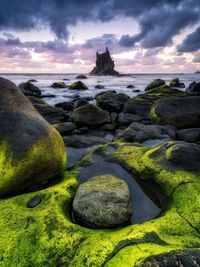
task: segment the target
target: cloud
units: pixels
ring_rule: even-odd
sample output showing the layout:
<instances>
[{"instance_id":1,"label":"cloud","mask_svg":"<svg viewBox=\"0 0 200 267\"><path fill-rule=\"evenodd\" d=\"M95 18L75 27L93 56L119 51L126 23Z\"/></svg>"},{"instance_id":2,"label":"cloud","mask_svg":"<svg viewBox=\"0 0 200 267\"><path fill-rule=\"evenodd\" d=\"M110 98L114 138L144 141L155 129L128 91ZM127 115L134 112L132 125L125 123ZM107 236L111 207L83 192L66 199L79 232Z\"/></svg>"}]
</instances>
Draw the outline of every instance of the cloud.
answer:
<instances>
[{"instance_id":1,"label":"cloud","mask_svg":"<svg viewBox=\"0 0 200 267\"><path fill-rule=\"evenodd\" d=\"M200 49L200 27L198 27L195 31L188 35L181 45L180 44L177 48L178 52L194 52Z\"/></svg>"},{"instance_id":2,"label":"cloud","mask_svg":"<svg viewBox=\"0 0 200 267\"><path fill-rule=\"evenodd\" d=\"M196 63L200 63L200 53L199 53L195 55L193 59L193 62Z\"/></svg>"}]
</instances>

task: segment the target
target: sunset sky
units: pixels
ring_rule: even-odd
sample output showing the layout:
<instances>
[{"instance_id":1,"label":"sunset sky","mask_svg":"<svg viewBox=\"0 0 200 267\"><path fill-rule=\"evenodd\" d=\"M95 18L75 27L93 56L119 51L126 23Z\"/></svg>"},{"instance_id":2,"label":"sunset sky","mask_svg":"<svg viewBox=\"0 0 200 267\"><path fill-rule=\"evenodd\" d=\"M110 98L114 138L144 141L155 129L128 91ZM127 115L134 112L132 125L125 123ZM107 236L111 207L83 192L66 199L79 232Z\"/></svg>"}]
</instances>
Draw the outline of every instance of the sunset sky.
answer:
<instances>
[{"instance_id":1,"label":"sunset sky","mask_svg":"<svg viewBox=\"0 0 200 267\"><path fill-rule=\"evenodd\" d=\"M68 72L87 73L92 69L95 61L96 51L103 52L107 45L116 64L116 69L122 73L195 72L200 66L200 0L107 0L13 0L0 0L0 72L9 72L64 73Z\"/></svg>"}]
</instances>

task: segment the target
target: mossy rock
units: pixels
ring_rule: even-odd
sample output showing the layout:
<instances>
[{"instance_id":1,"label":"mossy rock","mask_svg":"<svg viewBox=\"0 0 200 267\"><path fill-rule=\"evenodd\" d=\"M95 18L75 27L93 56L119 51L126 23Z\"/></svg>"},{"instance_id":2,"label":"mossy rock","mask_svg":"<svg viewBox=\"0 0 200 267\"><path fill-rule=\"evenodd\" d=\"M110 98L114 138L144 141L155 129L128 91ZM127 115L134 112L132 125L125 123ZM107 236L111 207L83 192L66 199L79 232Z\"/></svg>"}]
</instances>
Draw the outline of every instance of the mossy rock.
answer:
<instances>
[{"instance_id":1,"label":"mossy rock","mask_svg":"<svg viewBox=\"0 0 200 267\"><path fill-rule=\"evenodd\" d=\"M60 88L61 89L69 87L63 82L55 82L50 86L53 88Z\"/></svg>"},{"instance_id":2,"label":"mossy rock","mask_svg":"<svg viewBox=\"0 0 200 267\"><path fill-rule=\"evenodd\" d=\"M66 153L63 141L59 133L46 121L41 116L35 109L30 102L16 86L16 85L6 79L0 78L0 119L1 123L0 140L0 196L13 194L34 184L40 184L56 177L61 176L66 165Z\"/></svg>"},{"instance_id":3,"label":"mossy rock","mask_svg":"<svg viewBox=\"0 0 200 267\"><path fill-rule=\"evenodd\" d=\"M0 266L7 267L13 266L25 267L29 266L34 267L68 266L73 267L102 267L128 267L149 266L144 263L151 264L153 256L158 264L163 263L163 257L179 260L187 263L194 256L198 264L200 244L200 175L198 161L199 146L180 142L169 142L154 148L144 147L126 143L114 142L116 150L111 152L106 149L107 145L98 148L108 159L116 161L135 174L138 178L160 194L163 204L162 213L156 218L141 224L135 224L120 228L112 229L90 229L73 223L70 214L72 201L78 185L76 170L65 172L63 179L57 184L35 192L22 194L17 196L0 200L0 249L1 253ZM26 205L35 198L41 199L40 203L31 208ZM185 159L181 161L181 155L185 154ZM193 166L188 167L196 159Z\"/></svg>"},{"instance_id":4,"label":"mossy rock","mask_svg":"<svg viewBox=\"0 0 200 267\"><path fill-rule=\"evenodd\" d=\"M69 84L69 89L76 90L87 90L88 88L83 82L79 81L75 82L70 85Z\"/></svg>"},{"instance_id":5,"label":"mossy rock","mask_svg":"<svg viewBox=\"0 0 200 267\"><path fill-rule=\"evenodd\" d=\"M111 91L107 91L109 92L102 93L98 95L97 94L96 100L99 101L109 100L123 103L127 101L130 97L123 93L116 93Z\"/></svg>"},{"instance_id":6,"label":"mossy rock","mask_svg":"<svg viewBox=\"0 0 200 267\"><path fill-rule=\"evenodd\" d=\"M161 86L164 85L165 85L165 81L161 79L156 79L154 80L148 84L146 88L145 87L145 91L148 91Z\"/></svg>"}]
</instances>

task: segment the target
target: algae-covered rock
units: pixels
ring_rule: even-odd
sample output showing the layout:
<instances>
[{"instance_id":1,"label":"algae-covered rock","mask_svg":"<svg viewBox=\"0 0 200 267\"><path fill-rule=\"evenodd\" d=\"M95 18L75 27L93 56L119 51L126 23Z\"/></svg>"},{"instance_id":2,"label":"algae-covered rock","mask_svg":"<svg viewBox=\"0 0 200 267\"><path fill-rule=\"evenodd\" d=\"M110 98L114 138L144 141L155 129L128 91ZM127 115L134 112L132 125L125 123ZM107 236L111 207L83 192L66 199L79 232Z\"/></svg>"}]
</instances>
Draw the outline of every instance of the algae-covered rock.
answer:
<instances>
[{"instance_id":1,"label":"algae-covered rock","mask_svg":"<svg viewBox=\"0 0 200 267\"><path fill-rule=\"evenodd\" d=\"M140 94L128 100L124 105L124 113L129 113L136 114L143 117L148 118L150 118L150 113L152 105L158 100L164 98L165 98L173 96L178 96L183 97L181 96L186 96L187 94L181 91L176 89L172 89L165 85L164 85L157 88L151 90L143 94Z\"/></svg>"},{"instance_id":2,"label":"algae-covered rock","mask_svg":"<svg viewBox=\"0 0 200 267\"><path fill-rule=\"evenodd\" d=\"M83 82L79 81L75 82L70 85L69 84L69 89L76 90L87 90L88 88Z\"/></svg>"},{"instance_id":3,"label":"algae-covered rock","mask_svg":"<svg viewBox=\"0 0 200 267\"><path fill-rule=\"evenodd\" d=\"M162 99L158 101L152 106L151 113L151 117L153 122L157 124L171 124L175 126L180 129L182 128L193 127L199 127L200 125L200 97L198 96L191 96L189 97L172 97L164 99Z\"/></svg>"},{"instance_id":4,"label":"algae-covered rock","mask_svg":"<svg viewBox=\"0 0 200 267\"><path fill-rule=\"evenodd\" d=\"M104 175L95 177L80 185L77 190L73 202L73 209L78 219L87 224L91 225L95 227L107 227L107 228L119 226L124 224L130 220L132 213L130 194L128 186L124 181L118 178L111 175Z\"/></svg>"},{"instance_id":5,"label":"algae-covered rock","mask_svg":"<svg viewBox=\"0 0 200 267\"><path fill-rule=\"evenodd\" d=\"M63 88L67 88L67 85L63 82L55 82L50 86L53 88L58 88L62 89Z\"/></svg>"},{"instance_id":6,"label":"algae-covered rock","mask_svg":"<svg viewBox=\"0 0 200 267\"><path fill-rule=\"evenodd\" d=\"M73 115L74 121L79 124L82 124L93 127L100 125L104 123L110 122L110 120L109 113L106 111L92 104L88 104L75 109L74 108Z\"/></svg>"},{"instance_id":7,"label":"algae-covered rock","mask_svg":"<svg viewBox=\"0 0 200 267\"><path fill-rule=\"evenodd\" d=\"M171 80L169 86L171 87L175 87L184 88L185 86L185 84L180 82L179 78L175 78Z\"/></svg>"},{"instance_id":8,"label":"algae-covered rock","mask_svg":"<svg viewBox=\"0 0 200 267\"><path fill-rule=\"evenodd\" d=\"M1 123L0 138L0 196L11 194L13 194L29 185L42 183L57 176L61 176L66 163L66 154L64 144L60 135L54 128L45 121L19 89L11 82L0 77L0 119Z\"/></svg>"},{"instance_id":9,"label":"algae-covered rock","mask_svg":"<svg viewBox=\"0 0 200 267\"><path fill-rule=\"evenodd\" d=\"M165 81L161 79L156 79L154 80L148 84L146 88L145 87L145 91L148 91L161 86L164 85L165 85Z\"/></svg>"}]
</instances>

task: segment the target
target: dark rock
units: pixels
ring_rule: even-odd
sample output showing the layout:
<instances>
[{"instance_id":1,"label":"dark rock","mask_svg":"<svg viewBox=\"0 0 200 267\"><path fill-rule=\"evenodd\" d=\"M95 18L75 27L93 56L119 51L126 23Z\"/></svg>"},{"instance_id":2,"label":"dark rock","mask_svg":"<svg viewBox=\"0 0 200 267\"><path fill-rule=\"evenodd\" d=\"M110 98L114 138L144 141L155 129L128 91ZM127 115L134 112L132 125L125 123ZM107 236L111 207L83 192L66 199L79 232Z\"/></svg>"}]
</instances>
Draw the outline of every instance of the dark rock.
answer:
<instances>
[{"instance_id":1,"label":"dark rock","mask_svg":"<svg viewBox=\"0 0 200 267\"><path fill-rule=\"evenodd\" d=\"M53 94L47 94L45 95L41 95L40 98L53 98L57 96Z\"/></svg>"},{"instance_id":2,"label":"dark rock","mask_svg":"<svg viewBox=\"0 0 200 267\"><path fill-rule=\"evenodd\" d=\"M106 124L102 126L101 129L107 131L114 131L115 129L115 125L113 124Z\"/></svg>"},{"instance_id":3,"label":"dark rock","mask_svg":"<svg viewBox=\"0 0 200 267\"><path fill-rule=\"evenodd\" d=\"M87 105L88 103L88 101L84 99L81 99L77 100L74 104L74 109L75 109L84 105Z\"/></svg>"},{"instance_id":4,"label":"dark rock","mask_svg":"<svg viewBox=\"0 0 200 267\"><path fill-rule=\"evenodd\" d=\"M58 123L53 125L59 132L59 133L63 135L67 133L71 132L76 129L76 124L72 122L61 122L63 123Z\"/></svg>"},{"instance_id":5,"label":"dark rock","mask_svg":"<svg viewBox=\"0 0 200 267\"><path fill-rule=\"evenodd\" d=\"M86 133L89 131L88 127L83 127L76 129L71 133L74 135L78 135Z\"/></svg>"},{"instance_id":6,"label":"dark rock","mask_svg":"<svg viewBox=\"0 0 200 267\"><path fill-rule=\"evenodd\" d=\"M105 87L104 86L99 84L100 85L96 85L95 88L96 89L104 89Z\"/></svg>"},{"instance_id":7,"label":"dark rock","mask_svg":"<svg viewBox=\"0 0 200 267\"><path fill-rule=\"evenodd\" d=\"M118 72L114 70L115 65L114 62L111 57L107 47L106 48L106 52L101 54L100 55L97 51L96 58L96 65L92 71L89 73L92 75L119 75L119 73Z\"/></svg>"},{"instance_id":8,"label":"dark rock","mask_svg":"<svg viewBox=\"0 0 200 267\"><path fill-rule=\"evenodd\" d=\"M55 107L60 108L61 108L66 111L72 111L74 108L74 102L62 102L55 104Z\"/></svg>"},{"instance_id":9,"label":"dark rock","mask_svg":"<svg viewBox=\"0 0 200 267\"><path fill-rule=\"evenodd\" d=\"M116 121L118 116L116 112L112 112L110 115L111 122L115 122Z\"/></svg>"},{"instance_id":10,"label":"dark rock","mask_svg":"<svg viewBox=\"0 0 200 267\"><path fill-rule=\"evenodd\" d=\"M110 175L103 175L101 176L97 176L80 185L77 190L73 202L73 209L76 216L79 220L87 224L91 225L95 227L103 227L108 228L112 227L121 226L128 222L132 215L132 211L130 194L128 186L126 182L114 176Z\"/></svg>"},{"instance_id":11,"label":"dark rock","mask_svg":"<svg viewBox=\"0 0 200 267\"><path fill-rule=\"evenodd\" d=\"M78 76L77 74L76 79L87 79L87 77L85 75L81 74L79 75Z\"/></svg>"},{"instance_id":12,"label":"dark rock","mask_svg":"<svg viewBox=\"0 0 200 267\"><path fill-rule=\"evenodd\" d=\"M122 104L126 102L130 97L123 93L116 93L116 91L106 91L108 92L103 92L99 94L96 95L96 99L97 101L108 100L119 102L123 103Z\"/></svg>"},{"instance_id":13,"label":"dark rock","mask_svg":"<svg viewBox=\"0 0 200 267\"><path fill-rule=\"evenodd\" d=\"M70 79L68 78L64 78L61 80L66 81L70 81Z\"/></svg>"},{"instance_id":14,"label":"dark rock","mask_svg":"<svg viewBox=\"0 0 200 267\"><path fill-rule=\"evenodd\" d=\"M119 114L118 115L118 124L121 125L127 126L131 124L133 122L138 122L142 120L143 118L135 114L123 113L123 112Z\"/></svg>"},{"instance_id":15,"label":"dark rock","mask_svg":"<svg viewBox=\"0 0 200 267\"><path fill-rule=\"evenodd\" d=\"M41 90L30 82L25 82L27 83L20 83L18 86L21 90L26 96L33 96L40 97L41 95Z\"/></svg>"},{"instance_id":16,"label":"dark rock","mask_svg":"<svg viewBox=\"0 0 200 267\"><path fill-rule=\"evenodd\" d=\"M141 91L139 89L136 89L132 90L132 92L139 93Z\"/></svg>"},{"instance_id":17,"label":"dark rock","mask_svg":"<svg viewBox=\"0 0 200 267\"><path fill-rule=\"evenodd\" d=\"M157 255L151 256L144 260L142 264L141 263L141 267L188 267L199 267L200 265L200 252L197 250L184 250L180 251L171 251L173 252Z\"/></svg>"},{"instance_id":18,"label":"dark rock","mask_svg":"<svg viewBox=\"0 0 200 267\"><path fill-rule=\"evenodd\" d=\"M130 99L124 104L124 108L123 109L124 113L129 113L136 114L147 119L151 118L150 117L151 106L152 106L154 102L160 99L169 97L174 96L186 96L187 94L179 90L175 89L171 89L167 86L162 86L155 89L153 89L143 94L138 95Z\"/></svg>"},{"instance_id":19,"label":"dark rock","mask_svg":"<svg viewBox=\"0 0 200 267\"><path fill-rule=\"evenodd\" d=\"M161 79L156 79L154 80L150 83L149 83L145 89L145 91L148 91L161 86L164 85L165 85L165 81Z\"/></svg>"},{"instance_id":20,"label":"dark rock","mask_svg":"<svg viewBox=\"0 0 200 267\"><path fill-rule=\"evenodd\" d=\"M180 140L190 143L192 143L200 141L200 128L193 128L189 129L183 129L176 132L177 136L177 139Z\"/></svg>"},{"instance_id":21,"label":"dark rock","mask_svg":"<svg viewBox=\"0 0 200 267\"><path fill-rule=\"evenodd\" d=\"M185 84L184 83L180 83L179 78L175 78L171 80L169 86L171 87L175 87L184 88L185 86Z\"/></svg>"},{"instance_id":22,"label":"dark rock","mask_svg":"<svg viewBox=\"0 0 200 267\"><path fill-rule=\"evenodd\" d=\"M0 196L17 193L19 191L52 179L63 174L64 169L66 165L66 153L64 144L62 139L58 132L39 114L28 99L19 89L15 84L6 79L0 78L0 116L1 126L0 137L1 157L0 180Z\"/></svg>"},{"instance_id":23,"label":"dark rock","mask_svg":"<svg viewBox=\"0 0 200 267\"><path fill-rule=\"evenodd\" d=\"M122 109L123 107L123 103L111 100L101 100L97 102L97 105L101 108L108 111L109 113L114 112L119 113Z\"/></svg>"},{"instance_id":24,"label":"dark rock","mask_svg":"<svg viewBox=\"0 0 200 267\"><path fill-rule=\"evenodd\" d=\"M29 208L33 208L37 206L42 202L42 198L38 196L33 197L27 204L28 209Z\"/></svg>"},{"instance_id":25,"label":"dark rock","mask_svg":"<svg viewBox=\"0 0 200 267\"><path fill-rule=\"evenodd\" d=\"M102 137L96 136L86 135L82 135L82 133L78 133L80 134L75 134L71 136L64 136L63 139L66 146L77 148L87 147L96 145L101 144L105 144L109 141L108 140ZM79 130L78 128L77 130Z\"/></svg>"},{"instance_id":26,"label":"dark rock","mask_svg":"<svg viewBox=\"0 0 200 267\"><path fill-rule=\"evenodd\" d=\"M186 92L194 94L200 94L200 82L192 82L187 89Z\"/></svg>"},{"instance_id":27,"label":"dark rock","mask_svg":"<svg viewBox=\"0 0 200 267\"><path fill-rule=\"evenodd\" d=\"M200 96L191 96L189 97L173 97L162 99L158 101L152 106L151 115L152 121L157 124L169 124L173 125L179 129L183 128L194 127L200 127Z\"/></svg>"},{"instance_id":28,"label":"dark rock","mask_svg":"<svg viewBox=\"0 0 200 267\"><path fill-rule=\"evenodd\" d=\"M126 88L130 89L135 87L135 86L130 84L130 86L129 84Z\"/></svg>"},{"instance_id":29,"label":"dark rock","mask_svg":"<svg viewBox=\"0 0 200 267\"><path fill-rule=\"evenodd\" d=\"M73 84L69 85L69 89L76 90L87 90L88 88L85 84L80 81L76 81L78 82L74 82Z\"/></svg>"},{"instance_id":30,"label":"dark rock","mask_svg":"<svg viewBox=\"0 0 200 267\"><path fill-rule=\"evenodd\" d=\"M26 82L32 83L33 82L37 82L37 80L33 79L31 79Z\"/></svg>"},{"instance_id":31,"label":"dark rock","mask_svg":"<svg viewBox=\"0 0 200 267\"><path fill-rule=\"evenodd\" d=\"M91 104L88 104L75 109L74 108L73 115L74 121L79 124L86 125L91 127L95 127L102 124L109 122L110 122L110 120L109 113L106 111L96 106Z\"/></svg>"},{"instance_id":32,"label":"dark rock","mask_svg":"<svg viewBox=\"0 0 200 267\"><path fill-rule=\"evenodd\" d=\"M166 126L152 125L145 125L141 123L133 122L131 125L118 135L117 134L116 139L121 139L125 141L132 142L143 142L147 140L156 139L163 139L170 138L174 139L175 137L175 133L172 129L172 128Z\"/></svg>"},{"instance_id":33,"label":"dark rock","mask_svg":"<svg viewBox=\"0 0 200 267\"><path fill-rule=\"evenodd\" d=\"M60 88L61 89L69 87L63 82L55 82L50 86L53 88Z\"/></svg>"}]
</instances>

